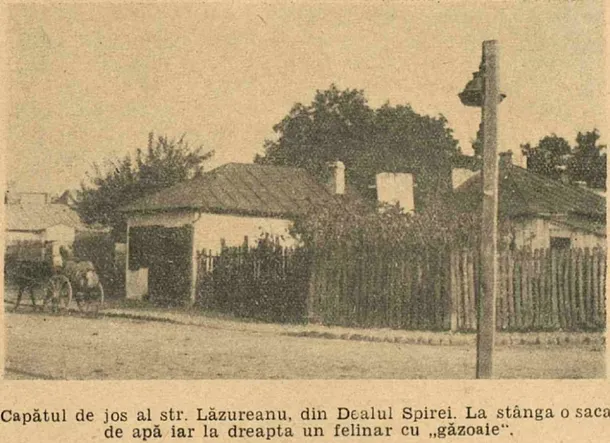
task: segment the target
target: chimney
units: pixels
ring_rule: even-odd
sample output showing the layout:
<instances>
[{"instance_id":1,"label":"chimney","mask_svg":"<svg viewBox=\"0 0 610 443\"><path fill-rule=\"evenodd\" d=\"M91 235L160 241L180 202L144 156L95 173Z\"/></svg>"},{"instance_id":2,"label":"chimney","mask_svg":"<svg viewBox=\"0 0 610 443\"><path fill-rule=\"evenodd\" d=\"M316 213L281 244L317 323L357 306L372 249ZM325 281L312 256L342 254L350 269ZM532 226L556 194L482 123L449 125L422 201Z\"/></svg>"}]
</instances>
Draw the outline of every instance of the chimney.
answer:
<instances>
[{"instance_id":1,"label":"chimney","mask_svg":"<svg viewBox=\"0 0 610 443\"><path fill-rule=\"evenodd\" d=\"M411 212L415 210L414 197L414 184L413 175L409 173L392 173L385 172L376 174L376 185L378 201L381 203L387 203L393 205L398 204L401 209L405 212Z\"/></svg>"},{"instance_id":2,"label":"chimney","mask_svg":"<svg viewBox=\"0 0 610 443\"><path fill-rule=\"evenodd\" d=\"M332 193L339 195L345 194L345 167L344 163L340 161L337 161L331 164L331 182L330 184Z\"/></svg>"},{"instance_id":3,"label":"chimney","mask_svg":"<svg viewBox=\"0 0 610 443\"><path fill-rule=\"evenodd\" d=\"M499 153L499 164L500 168L506 167L507 166L512 165L512 151L505 151L507 152L503 152Z\"/></svg>"}]
</instances>

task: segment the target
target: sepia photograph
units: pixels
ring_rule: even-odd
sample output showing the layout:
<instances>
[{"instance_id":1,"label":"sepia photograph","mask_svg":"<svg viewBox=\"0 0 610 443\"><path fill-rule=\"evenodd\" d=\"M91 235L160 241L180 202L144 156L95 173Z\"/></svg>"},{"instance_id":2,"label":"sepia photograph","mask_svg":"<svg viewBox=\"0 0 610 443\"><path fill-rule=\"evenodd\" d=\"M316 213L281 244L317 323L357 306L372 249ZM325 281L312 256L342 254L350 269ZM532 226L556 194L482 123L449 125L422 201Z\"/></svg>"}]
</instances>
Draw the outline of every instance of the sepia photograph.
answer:
<instances>
[{"instance_id":1,"label":"sepia photograph","mask_svg":"<svg viewBox=\"0 0 610 443\"><path fill-rule=\"evenodd\" d=\"M608 139L604 1L579 2L513 2L247 3L14 3L6 5L6 128L4 156L4 378L8 380L99 380L572 379L606 378L606 192Z\"/></svg>"}]
</instances>

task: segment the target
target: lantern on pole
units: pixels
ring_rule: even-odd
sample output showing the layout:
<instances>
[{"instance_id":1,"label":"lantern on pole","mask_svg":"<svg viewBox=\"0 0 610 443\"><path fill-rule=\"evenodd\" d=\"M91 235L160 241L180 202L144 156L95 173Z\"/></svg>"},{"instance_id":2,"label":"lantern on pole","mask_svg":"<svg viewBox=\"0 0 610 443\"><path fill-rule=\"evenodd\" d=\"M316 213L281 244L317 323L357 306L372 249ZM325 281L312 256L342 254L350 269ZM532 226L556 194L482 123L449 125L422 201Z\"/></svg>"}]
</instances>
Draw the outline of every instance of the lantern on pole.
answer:
<instances>
[{"instance_id":1,"label":"lantern on pole","mask_svg":"<svg viewBox=\"0 0 610 443\"><path fill-rule=\"evenodd\" d=\"M483 107L484 93L485 87L484 80L484 66L482 63L480 70L473 73L473 78L466 85L464 89L458 96L463 105L471 107ZM506 99L506 94L500 93L498 96L498 104L502 102L505 97Z\"/></svg>"},{"instance_id":2,"label":"lantern on pole","mask_svg":"<svg viewBox=\"0 0 610 443\"><path fill-rule=\"evenodd\" d=\"M458 95L461 101L465 106L474 107L482 107L483 103L484 85L484 79L481 70L473 73L473 79L468 82L465 87L463 91Z\"/></svg>"}]
</instances>

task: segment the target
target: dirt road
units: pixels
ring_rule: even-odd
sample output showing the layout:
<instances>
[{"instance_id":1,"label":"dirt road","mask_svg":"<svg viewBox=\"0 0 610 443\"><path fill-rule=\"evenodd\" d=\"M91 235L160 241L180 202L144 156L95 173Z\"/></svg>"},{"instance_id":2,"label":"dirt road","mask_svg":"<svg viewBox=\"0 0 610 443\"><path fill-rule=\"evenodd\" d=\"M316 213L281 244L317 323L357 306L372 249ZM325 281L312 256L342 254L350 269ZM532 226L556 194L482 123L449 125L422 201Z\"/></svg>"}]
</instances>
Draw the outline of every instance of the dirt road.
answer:
<instances>
[{"instance_id":1,"label":"dirt road","mask_svg":"<svg viewBox=\"0 0 610 443\"><path fill-rule=\"evenodd\" d=\"M436 346L394 343L381 343L284 336L264 331L243 331L166 323L102 317L98 319L28 313L6 313L7 343L6 379L48 378L53 379L351 379L456 379L473 378L475 371L475 349L471 346ZM529 346L498 347L496 354L496 374L500 378L604 378L604 351L598 346Z\"/></svg>"}]
</instances>

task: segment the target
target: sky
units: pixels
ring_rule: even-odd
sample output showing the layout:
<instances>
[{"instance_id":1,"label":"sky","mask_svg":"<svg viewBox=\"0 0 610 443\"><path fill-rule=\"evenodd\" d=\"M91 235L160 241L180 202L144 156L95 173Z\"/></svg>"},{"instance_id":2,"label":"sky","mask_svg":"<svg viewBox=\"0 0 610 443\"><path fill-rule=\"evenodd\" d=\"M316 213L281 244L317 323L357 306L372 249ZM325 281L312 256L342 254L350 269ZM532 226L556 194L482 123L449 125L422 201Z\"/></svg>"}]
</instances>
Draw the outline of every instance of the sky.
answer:
<instances>
[{"instance_id":1,"label":"sky","mask_svg":"<svg viewBox=\"0 0 610 443\"><path fill-rule=\"evenodd\" d=\"M578 131L600 129L603 143L607 143L604 20L604 2L443 2L307 3L299 2L210 3L45 5L15 4L8 7L6 34L8 67L6 176L22 191L60 192L78 186L96 164L107 165L109 161L146 147L149 131L175 138L185 134L190 143L216 152L206 170L227 162L251 162L256 153L262 153L265 138L274 138L273 125L279 122L296 102L310 103L316 92L335 84L340 88L363 89L371 106L409 104L420 114L445 115L463 152L468 154L480 120L480 109L463 107L457 96L480 64L482 41L496 38L500 51L500 85L507 97L499 109L499 149L514 151L516 163L523 163L518 145L555 133L573 143Z\"/></svg>"}]
</instances>

